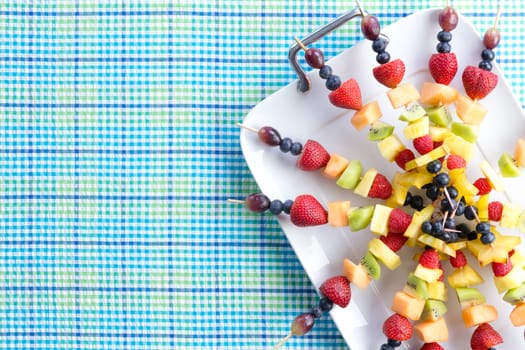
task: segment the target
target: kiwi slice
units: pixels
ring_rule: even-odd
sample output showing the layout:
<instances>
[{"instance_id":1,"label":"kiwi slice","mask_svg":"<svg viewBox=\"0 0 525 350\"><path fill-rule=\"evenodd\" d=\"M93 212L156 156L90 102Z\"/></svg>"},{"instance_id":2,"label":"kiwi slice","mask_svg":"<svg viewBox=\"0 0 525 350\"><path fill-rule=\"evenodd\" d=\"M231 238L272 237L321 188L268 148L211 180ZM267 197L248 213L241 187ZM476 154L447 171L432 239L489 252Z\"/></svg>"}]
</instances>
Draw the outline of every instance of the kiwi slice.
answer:
<instances>
[{"instance_id":1,"label":"kiwi slice","mask_svg":"<svg viewBox=\"0 0 525 350\"><path fill-rule=\"evenodd\" d=\"M365 228L370 224L373 214L374 210L374 206L367 206L363 207L359 207L351 210L348 215L350 230L353 232L361 230Z\"/></svg>"},{"instance_id":2,"label":"kiwi slice","mask_svg":"<svg viewBox=\"0 0 525 350\"><path fill-rule=\"evenodd\" d=\"M505 153L500 156L500 157L498 161L498 165L502 176L505 177L516 177L520 176L521 173L519 168L516 164L516 163L510 154L506 153Z\"/></svg>"},{"instance_id":3,"label":"kiwi slice","mask_svg":"<svg viewBox=\"0 0 525 350\"><path fill-rule=\"evenodd\" d=\"M400 114L399 119L399 120L408 122L412 122L417 120L424 116L426 113L425 109L420 105L418 103L414 103L409 106Z\"/></svg>"},{"instance_id":4,"label":"kiwi slice","mask_svg":"<svg viewBox=\"0 0 525 350\"><path fill-rule=\"evenodd\" d=\"M457 287L455 289L459 303L460 303L462 308L466 308L466 307L479 305L485 303L485 297L478 289L469 287Z\"/></svg>"},{"instance_id":5,"label":"kiwi slice","mask_svg":"<svg viewBox=\"0 0 525 350\"><path fill-rule=\"evenodd\" d=\"M339 187L346 189L354 189L359 182L361 175L363 169L362 164L359 160L351 160L345 169L336 182Z\"/></svg>"},{"instance_id":6,"label":"kiwi slice","mask_svg":"<svg viewBox=\"0 0 525 350\"><path fill-rule=\"evenodd\" d=\"M503 300L513 305L516 305L525 301L525 283L524 283L519 286L508 290L504 296L503 295Z\"/></svg>"},{"instance_id":7,"label":"kiwi slice","mask_svg":"<svg viewBox=\"0 0 525 350\"><path fill-rule=\"evenodd\" d=\"M451 125L451 131L456 135L461 137L465 140L471 143L475 143L478 137L479 131L479 125L461 123L459 122L453 122Z\"/></svg>"},{"instance_id":8,"label":"kiwi slice","mask_svg":"<svg viewBox=\"0 0 525 350\"><path fill-rule=\"evenodd\" d=\"M428 289L427 282L414 275L415 274L411 272L408 276L406 284L403 290L408 294L414 297L422 299L428 299Z\"/></svg>"},{"instance_id":9,"label":"kiwi slice","mask_svg":"<svg viewBox=\"0 0 525 350\"><path fill-rule=\"evenodd\" d=\"M448 126L452 120L450 113L447 107L445 106L438 106L436 107L430 107L426 109L426 113L429 118L430 121L435 124L439 126L445 127L449 127Z\"/></svg>"},{"instance_id":10,"label":"kiwi slice","mask_svg":"<svg viewBox=\"0 0 525 350\"><path fill-rule=\"evenodd\" d=\"M361 259L360 263L365 269L370 277L375 280L379 280L381 276L381 268L375 257L369 252L368 251L362 259Z\"/></svg>"},{"instance_id":11,"label":"kiwi slice","mask_svg":"<svg viewBox=\"0 0 525 350\"><path fill-rule=\"evenodd\" d=\"M371 126L368 135L368 140L373 141L379 141L384 139L392 134L394 130L394 126L380 121L375 121Z\"/></svg>"},{"instance_id":12,"label":"kiwi slice","mask_svg":"<svg viewBox=\"0 0 525 350\"><path fill-rule=\"evenodd\" d=\"M437 300L429 299L425 301L425 305L422 312L421 317L422 320L430 320L434 321L438 319L444 315L447 311L447 309L446 305L443 301Z\"/></svg>"}]
</instances>

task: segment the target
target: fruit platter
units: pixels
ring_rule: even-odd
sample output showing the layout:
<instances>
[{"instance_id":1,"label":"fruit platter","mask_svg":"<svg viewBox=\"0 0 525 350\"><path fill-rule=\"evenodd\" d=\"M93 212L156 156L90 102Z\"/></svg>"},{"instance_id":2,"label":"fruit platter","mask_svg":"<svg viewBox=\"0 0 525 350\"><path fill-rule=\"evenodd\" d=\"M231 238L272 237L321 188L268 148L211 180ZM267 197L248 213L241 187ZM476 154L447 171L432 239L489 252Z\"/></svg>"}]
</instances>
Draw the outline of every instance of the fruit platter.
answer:
<instances>
[{"instance_id":1,"label":"fruit platter","mask_svg":"<svg viewBox=\"0 0 525 350\"><path fill-rule=\"evenodd\" d=\"M448 6L415 13L381 29L376 18L362 11L360 18L363 40L325 62L321 51L307 47L297 39L312 70L307 74L310 85L307 92L298 91L295 81L257 104L240 124L240 139L244 157L261 191L236 200L262 215L274 215L320 296L319 305L305 305L305 313L290 321L292 331L283 329L283 341L275 340L278 348L295 336L306 336L318 317L331 316L351 349L519 349L525 347L525 248L523 242L525 224L525 116L497 64L497 45L500 39L497 23L485 33L478 33L465 17Z\"/></svg>"}]
</instances>

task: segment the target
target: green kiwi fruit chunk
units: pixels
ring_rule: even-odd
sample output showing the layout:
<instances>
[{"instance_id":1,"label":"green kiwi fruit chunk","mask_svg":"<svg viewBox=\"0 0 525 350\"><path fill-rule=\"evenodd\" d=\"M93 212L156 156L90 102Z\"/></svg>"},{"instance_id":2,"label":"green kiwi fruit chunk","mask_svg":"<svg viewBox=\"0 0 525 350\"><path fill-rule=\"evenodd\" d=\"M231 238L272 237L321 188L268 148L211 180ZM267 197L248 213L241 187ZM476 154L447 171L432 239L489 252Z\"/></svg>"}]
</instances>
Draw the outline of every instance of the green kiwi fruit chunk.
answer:
<instances>
[{"instance_id":1,"label":"green kiwi fruit chunk","mask_svg":"<svg viewBox=\"0 0 525 350\"><path fill-rule=\"evenodd\" d=\"M510 154L506 153L505 153L500 156L500 157L498 161L498 165L502 176L505 177L517 177L521 175L520 169L519 168L516 164L516 163Z\"/></svg>"},{"instance_id":2,"label":"green kiwi fruit chunk","mask_svg":"<svg viewBox=\"0 0 525 350\"><path fill-rule=\"evenodd\" d=\"M381 268L375 257L369 252L368 251L362 259L361 259L360 263L366 270L368 274L371 278L375 280L379 280L381 276Z\"/></svg>"},{"instance_id":3,"label":"green kiwi fruit chunk","mask_svg":"<svg viewBox=\"0 0 525 350\"><path fill-rule=\"evenodd\" d=\"M424 116L425 116L426 112L424 108L420 105L418 103L414 103L409 106L400 114L399 119L399 120L408 122L412 122L417 120Z\"/></svg>"},{"instance_id":4,"label":"green kiwi fruit chunk","mask_svg":"<svg viewBox=\"0 0 525 350\"><path fill-rule=\"evenodd\" d=\"M525 283L517 287L508 290L504 296L503 295L503 300L513 305L516 305L525 301Z\"/></svg>"},{"instance_id":5,"label":"green kiwi fruit chunk","mask_svg":"<svg viewBox=\"0 0 525 350\"><path fill-rule=\"evenodd\" d=\"M428 289L427 282L421 279L411 272L408 276L404 291L408 294L414 297L422 299L428 299Z\"/></svg>"},{"instance_id":6,"label":"green kiwi fruit chunk","mask_svg":"<svg viewBox=\"0 0 525 350\"><path fill-rule=\"evenodd\" d=\"M350 230L354 232L361 230L365 228L370 224L373 214L374 210L374 206L365 206L363 207L359 207L354 209L350 211L348 215Z\"/></svg>"},{"instance_id":7,"label":"green kiwi fruit chunk","mask_svg":"<svg viewBox=\"0 0 525 350\"><path fill-rule=\"evenodd\" d=\"M459 287L455 289L458 300L462 308L466 308L466 307L479 305L485 303L486 300L484 295L476 288L464 287Z\"/></svg>"},{"instance_id":8,"label":"green kiwi fruit chunk","mask_svg":"<svg viewBox=\"0 0 525 350\"><path fill-rule=\"evenodd\" d=\"M359 160L351 160L347 166L344 171L339 177L336 182L339 187L346 189L354 189L360 181L361 175L363 169L362 164Z\"/></svg>"},{"instance_id":9,"label":"green kiwi fruit chunk","mask_svg":"<svg viewBox=\"0 0 525 350\"><path fill-rule=\"evenodd\" d=\"M384 139L392 134L394 130L394 126L389 124L384 123L380 121L375 121L371 126L368 135L368 140L371 141L379 141Z\"/></svg>"},{"instance_id":10,"label":"green kiwi fruit chunk","mask_svg":"<svg viewBox=\"0 0 525 350\"><path fill-rule=\"evenodd\" d=\"M445 106L439 106L435 107L431 107L426 109L426 113L429 118L430 121L435 124L439 126L446 127L451 123L452 119L449 111L447 107Z\"/></svg>"},{"instance_id":11,"label":"green kiwi fruit chunk","mask_svg":"<svg viewBox=\"0 0 525 350\"><path fill-rule=\"evenodd\" d=\"M438 319L444 315L447 311L447 307L445 303L443 301L431 299L429 299L425 301L425 305L422 312L421 317L422 320L431 320L433 321Z\"/></svg>"}]
</instances>

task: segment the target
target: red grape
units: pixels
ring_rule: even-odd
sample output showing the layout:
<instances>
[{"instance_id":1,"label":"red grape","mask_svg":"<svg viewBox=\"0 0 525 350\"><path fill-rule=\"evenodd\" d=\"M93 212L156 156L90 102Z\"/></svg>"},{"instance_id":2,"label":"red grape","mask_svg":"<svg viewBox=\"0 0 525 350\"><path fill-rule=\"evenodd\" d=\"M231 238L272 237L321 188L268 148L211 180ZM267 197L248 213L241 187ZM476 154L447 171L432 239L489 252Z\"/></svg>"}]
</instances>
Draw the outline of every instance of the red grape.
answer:
<instances>
[{"instance_id":1,"label":"red grape","mask_svg":"<svg viewBox=\"0 0 525 350\"><path fill-rule=\"evenodd\" d=\"M275 128L267 126L263 127L258 130L258 135L261 141L268 145L273 146L277 146L279 145L281 141L281 137L279 133Z\"/></svg>"},{"instance_id":2,"label":"red grape","mask_svg":"<svg viewBox=\"0 0 525 350\"><path fill-rule=\"evenodd\" d=\"M308 65L309 65L313 68L319 69L323 67L324 65L324 56L322 51L318 49L314 48L311 48L305 51L305 59Z\"/></svg>"},{"instance_id":3,"label":"red grape","mask_svg":"<svg viewBox=\"0 0 525 350\"><path fill-rule=\"evenodd\" d=\"M455 9L451 7L446 7L440 12L439 17L439 24L442 29L449 32L455 29L458 23L459 18L457 13Z\"/></svg>"},{"instance_id":4,"label":"red grape","mask_svg":"<svg viewBox=\"0 0 525 350\"><path fill-rule=\"evenodd\" d=\"M291 326L291 333L295 336L299 336L303 335L307 333L313 328L314 324L314 318L313 314L309 313L303 313L295 318Z\"/></svg>"},{"instance_id":5,"label":"red grape","mask_svg":"<svg viewBox=\"0 0 525 350\"><path fill-rule=\"evenodd\" d=\"M271 202L269 198L265 195L261 193L254 193L256 194L251 194L246 197L245 202L246 207L251 211L256 212L262 212L266 211L269 207Z\"/></svg>"},{"instance_id":6,"label":"red grape","mask_svg":"<svg viewBox=\"0 0 525 350\"><path fill-rule=\"evenodd\" d=\"M491 28L490 28L486 31L484 36L483 41L484 46L488 49L493 49L499 44L500 40L500 33L498 29L494 27L493 27Z\"/></svg>"},{"instance_id":7,"label":"red grape","mask_svg":"<svg viewBox=\"0 0 525 350\"><path fill-rule=\"evenodd\" d=\"M375 16L369 15L367 15L362 18L361 25L361 29L364 36L369 40L374 40L378 38L380 33L380 24L378 20Z\"/></svg>"}]
</instances>

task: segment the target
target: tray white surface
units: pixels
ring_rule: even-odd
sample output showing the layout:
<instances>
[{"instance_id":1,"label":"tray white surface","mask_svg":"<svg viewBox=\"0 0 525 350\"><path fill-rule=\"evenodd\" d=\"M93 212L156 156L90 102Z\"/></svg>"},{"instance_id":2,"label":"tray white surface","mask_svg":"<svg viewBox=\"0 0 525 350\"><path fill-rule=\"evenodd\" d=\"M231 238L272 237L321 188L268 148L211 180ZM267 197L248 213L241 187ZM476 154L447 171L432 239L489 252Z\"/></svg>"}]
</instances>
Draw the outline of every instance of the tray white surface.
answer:
<instances>
[{"instance_id":1,"label":"tray white surface","mask_svg":"<svg viewBox=\"0 0 525 350\"><path fill-rule=\"evenodd\" d=\"M309 138L319 141L330 152L336 152L350 159L360 159L365 169L374 167L391 179L398 166L382 159L375 144L367 140L367 130L356 131L348 121L354 112L334 107L328 101L328 91L316 71L309 74L313 86L307 94L298 93L295 81L259 103L246 117L243 123L255 128L269 125L279 130L282 135L304 143ZM318 172L303 172L295 167L295 157L262 144L254 134L248 131L241 131L241 144L244 156L261 190L272 199L293 199L296 195L307 193L314 195L322 203L334 200L351 200L353 206L380 203L354 195L352 191L340 189L333 181L325 178ZM351 349L377 349L386 340L381 330L383 322L391 313L390 306L394 293L404 287L408 273L415 268L416 263L412 258L417 248L404 247L399 253L403 260L403 265L393 272L383 268L382 280L374 281L365 291L353 286L351 305L344 309L336 307L330 313ZM367 230L352 232L346 228L336 229L327 225L310 228L299 228L292 225L286 215L281 215L278 219L287 237L313 284L317 287L328 277L342 273L342 260L347 257L357 262L365 253L372 234ZM469 178L474 180L481 175L478 165L485 158L497 169L497 160L502 152L513 152L517 137L525 137L525 121L522 110L496 64L493 72L499 75L499 83L495 90L481 102L489 111L481 129L476 156L470 165ZM419 89L424 81L432 81L427 66L430 55L435 53L436 35L440 29L437 22L438 10L425 10L406 17L381 30L390 38L388 50L393 58L403 58L407 69L404 80L412 83ZM383 120L396 125L396 133L402 137L402 123L397 121L399 111L393 110L385 94L388 89L376 82L372 75L372 69L377 63L369 41L363 40L327 62L343 81L351 77L359 81L364 103L377 99L383 111ZM507 317L513 307L502 301L493 284L490 266L481 269L472 258L470 261L485 278L485 283L479 287L489 302L498 308L500 317L493 325L504 337L505 343L502 349L523 348L523 329L513 327ZM479 33L461 16L460 23L453 33L452 47L458 58L458 72L451 85L464 94L460 76L465 66L478 64L483 47ZM470 349L469 342L473 329L465 329L461 320L460 309L453 291L449 288L448 312L446 318L449 329L449 341L442 344L448 349ZM516 179L504 179L508 190L501 198L525 206L525 174ZM401 349L419 349L422 343L415 335L410 342L404 342ZM446 260L443 264L447 273L453 271ZM516 232L503 231L507 233L520 234Z\"/></svg>"}]
</instances>

